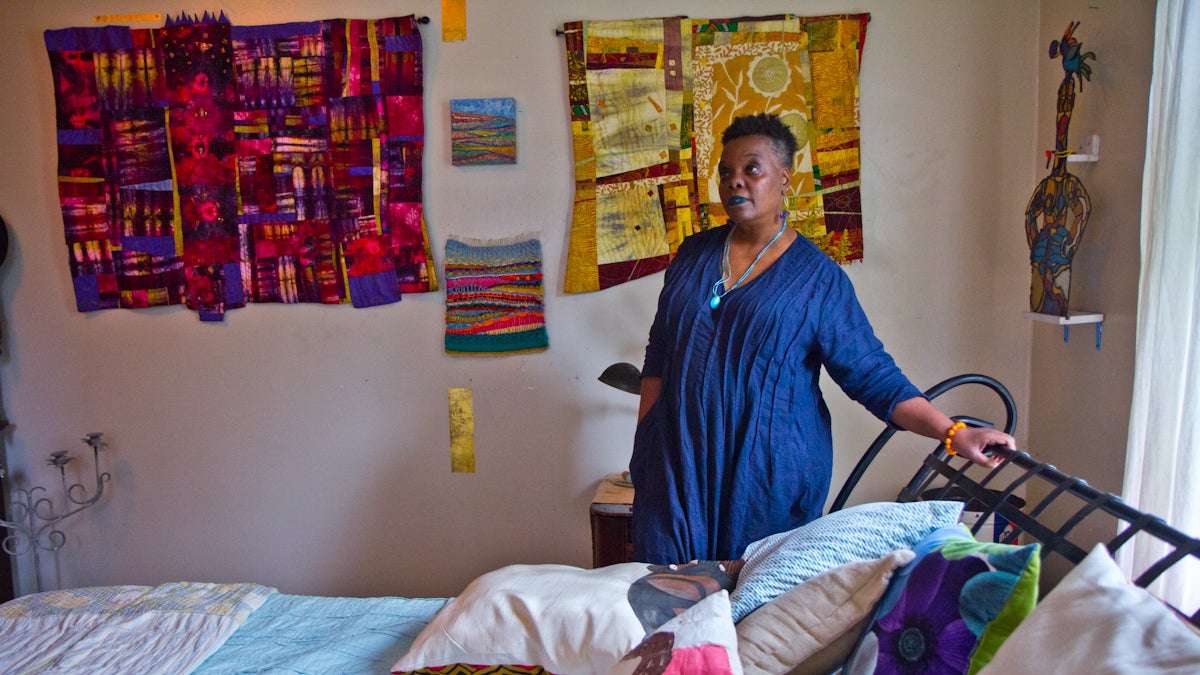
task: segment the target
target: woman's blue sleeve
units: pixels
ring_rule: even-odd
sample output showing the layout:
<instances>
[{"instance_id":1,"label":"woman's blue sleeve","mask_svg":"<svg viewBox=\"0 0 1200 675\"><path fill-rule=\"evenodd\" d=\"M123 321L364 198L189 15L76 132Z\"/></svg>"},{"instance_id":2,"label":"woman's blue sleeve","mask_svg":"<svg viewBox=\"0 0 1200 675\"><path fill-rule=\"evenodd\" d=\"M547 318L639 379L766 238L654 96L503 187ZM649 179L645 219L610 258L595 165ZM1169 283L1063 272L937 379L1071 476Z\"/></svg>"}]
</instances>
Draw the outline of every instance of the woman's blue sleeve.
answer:
<instances>
[{"instance_id":1,"label":"woman's blue sleeve","mask_svg":"<svg viewBox=\"0 0 1200 675\"><path fill-rule=\"evenodd\" d=\"M892 427L891 416L896 405L905 400L925 396L905 376L876 336L858 300L850 280L841 269L831 263L828 282L822 302L817 339L823 365L833 380L853 399L857 401L883 422Z\"/></svg>"},{"instance_id":2,"label":"woman's blue sleeve","mask_svg":"<svg viewBox=\"0 0 1200 675\"><path fill-rule=\"evenodd\" d=\"M691 264L697 252L693 250L698 242L698 238L688 237L680 245L676 256L666 270L664 276L664 284L659 296L655 318L651 326L642 371L642 377L661 377L665 353L669 340L673 339L668 333L668 308L674 284L680 275L681 267Z\"/></svg>"}]
</instances>

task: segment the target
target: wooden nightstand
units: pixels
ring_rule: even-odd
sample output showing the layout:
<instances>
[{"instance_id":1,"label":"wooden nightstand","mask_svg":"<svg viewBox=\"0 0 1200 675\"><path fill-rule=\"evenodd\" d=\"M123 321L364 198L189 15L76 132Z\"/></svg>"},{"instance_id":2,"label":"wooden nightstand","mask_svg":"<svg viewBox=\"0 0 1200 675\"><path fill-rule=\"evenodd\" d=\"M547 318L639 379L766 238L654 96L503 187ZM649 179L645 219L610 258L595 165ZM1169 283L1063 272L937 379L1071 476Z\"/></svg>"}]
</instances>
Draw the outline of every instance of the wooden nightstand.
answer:
<instances>
[{"instance_id":1,"label":"wooden nightstand","mask_svg":"<svg viewBox=\"0 0 1200 675\"><path fill-rule=\"evenodd\" d=\"M593 567L600 567L618 563L632 561L631 520L634 488L614 483L612 479L621 480L621 474L612 474L601 481L590 508L593 550Z\"/></svg>"}]
</instances>

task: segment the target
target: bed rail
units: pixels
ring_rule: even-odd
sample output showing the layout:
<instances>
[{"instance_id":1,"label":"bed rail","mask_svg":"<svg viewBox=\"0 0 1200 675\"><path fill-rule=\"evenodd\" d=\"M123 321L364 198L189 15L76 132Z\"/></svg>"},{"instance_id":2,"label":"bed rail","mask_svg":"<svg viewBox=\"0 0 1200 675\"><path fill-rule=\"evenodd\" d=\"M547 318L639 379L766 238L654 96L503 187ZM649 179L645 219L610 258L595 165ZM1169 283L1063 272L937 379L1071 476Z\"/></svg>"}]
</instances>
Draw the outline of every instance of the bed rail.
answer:
<instances>
[{"instance_id":1,"label":"bed rail","mask_svg":"<svg viewBox=\"0 0 1200 675\"><path fill-rule=\"evenodd\" d=\"M990 451L1001 458L1001 464L990 470L972 464L969 460L950 456L942 443L924 458L914 477L902 488L896 501L909 502L923 499L964 499L970 510L982 512L972 530L977 533L990 516L997 515L1009 521L1015 528L1005 534L1000 543L1040 541L1042 558L1058 554L1074 564L1081 562L1095 542L1085 542L1079 525L1104 518L1116 535L1104 543L1113 554L1137 535L1152 537L1165 544L1166 554L1137 575L1133 583L1145 589L1172 566L1188 558L1200 563L1200 540L1173 528L1160 518L1134 508L1115 495L1094 488L1080 478L1063 473L1054 466L1034 459L1027 453L994 446ZM925 392L931 398L963 384L981 384L993 390L1004 401L1007 419L1004 428L1010 434L1015 426L1015 408L1008 390L991 377L971 374L948 379ZM840 510L868 467L895 430L885 430L867 450L833 502L830 511ZM1027 494L1040 481L1047 492L1030 508L1022 509L1022 501L1009 498L1024 487ZM973 426L993 426L990 422L966 416L952 416ZM1194 626L1200 626L1200 608L1186 617Z\"/></svg>"}]
</instances>

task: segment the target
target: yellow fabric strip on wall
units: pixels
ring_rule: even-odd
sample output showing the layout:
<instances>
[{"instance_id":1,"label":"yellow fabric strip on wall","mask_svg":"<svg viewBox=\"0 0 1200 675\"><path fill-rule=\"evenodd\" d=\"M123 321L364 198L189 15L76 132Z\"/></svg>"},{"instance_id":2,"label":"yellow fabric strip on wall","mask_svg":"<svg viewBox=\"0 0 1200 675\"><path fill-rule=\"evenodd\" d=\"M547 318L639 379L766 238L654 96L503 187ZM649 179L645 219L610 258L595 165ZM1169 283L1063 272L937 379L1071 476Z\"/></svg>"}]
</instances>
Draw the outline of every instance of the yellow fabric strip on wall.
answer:
<instances>
[{"instance_id":1,"label":"yellow fabric strip on wall","mask_svg":"<svg viewBox=\"0 0 1200 675\"><path fill-rule=\"evenodd\" d=\"M466 41L466 11L465 0L442 0L442 36L443 42L460 41Z\"/></svg>"},{"instance_id":2,"label":"yellow fabric strip on wall","mask_svg":"<svg viewBox=\"0 0 1200 675\"><path fill-rule=\"evenodd\" d=\"M451 471L455 473L475 473L474 425L472 389L467 388L449 388L449 420L451 463Z\"/></svg>"},{"instance_id":3,"label":"yellow fabric strip on wall","mask_svg":"<svg viewBox=\"0 0 1200 675\"><path fill-rule=\"evenodd\" d=\"M146 22L153 21L162 21L164 15L160 13L146 13L144 14L121 14L97 15L93 17L93 21L98 23Z\"/></svg>"}]
</instances>

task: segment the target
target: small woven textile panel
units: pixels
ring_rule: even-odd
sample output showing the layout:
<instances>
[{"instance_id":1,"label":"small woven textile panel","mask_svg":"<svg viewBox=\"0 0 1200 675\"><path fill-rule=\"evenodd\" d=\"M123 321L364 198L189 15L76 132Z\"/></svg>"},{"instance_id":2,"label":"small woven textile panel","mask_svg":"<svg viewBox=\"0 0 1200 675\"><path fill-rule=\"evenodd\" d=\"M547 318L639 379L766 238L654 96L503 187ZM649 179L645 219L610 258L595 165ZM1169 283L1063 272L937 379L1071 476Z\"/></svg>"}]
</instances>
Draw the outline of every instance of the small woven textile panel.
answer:
<instances>
[{"instance_id":1,"label":"small woven textile panel","mask_svg":"<svg viewBox=\"0 0 1200 675\"><path fill-rule=\"evenodd\" d=\"M472 240L449 238L446 245L445 267L446 283L446 318L445 351L450 354L469 355L492 355L542 351L548 348L543 306L542 248L538 239Z\"/></svg>"}]
</instances>

